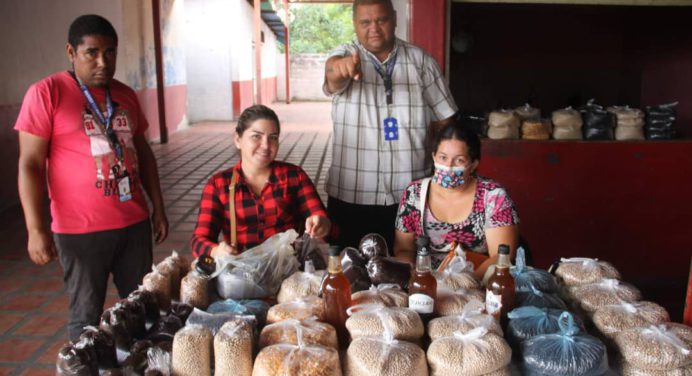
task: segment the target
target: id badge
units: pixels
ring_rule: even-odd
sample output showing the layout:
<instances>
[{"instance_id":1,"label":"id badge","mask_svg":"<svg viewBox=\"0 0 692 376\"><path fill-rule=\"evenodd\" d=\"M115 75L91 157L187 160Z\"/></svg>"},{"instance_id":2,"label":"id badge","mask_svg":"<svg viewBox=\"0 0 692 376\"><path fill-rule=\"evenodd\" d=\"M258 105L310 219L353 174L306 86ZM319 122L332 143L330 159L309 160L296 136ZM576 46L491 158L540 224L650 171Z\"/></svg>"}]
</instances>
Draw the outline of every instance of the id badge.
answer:
<instances>
[{"instance_id":1,"label":"id badge","mask_svg":"<svg viewBox=\"0 0 692 376\"><path fill-rule=\"evenodd\" d=\"M117 178L118 182L118 188L119 198L120 202L125 202L132 199L132 193L131 191L129 175L124 175L124 176Z\"/></svg>"},{"instance_id":2,"label":"id badge","mask_svg":"<svg viewBox=\"0 0 692 376\"><path fill-rule=\"evenodd\" d=\"M398 123L396 119L392 117L388 117L383 120L384 129L384 133L385 141L393 141L399 139L398 132Z\"/></svg>"}]
</instances>

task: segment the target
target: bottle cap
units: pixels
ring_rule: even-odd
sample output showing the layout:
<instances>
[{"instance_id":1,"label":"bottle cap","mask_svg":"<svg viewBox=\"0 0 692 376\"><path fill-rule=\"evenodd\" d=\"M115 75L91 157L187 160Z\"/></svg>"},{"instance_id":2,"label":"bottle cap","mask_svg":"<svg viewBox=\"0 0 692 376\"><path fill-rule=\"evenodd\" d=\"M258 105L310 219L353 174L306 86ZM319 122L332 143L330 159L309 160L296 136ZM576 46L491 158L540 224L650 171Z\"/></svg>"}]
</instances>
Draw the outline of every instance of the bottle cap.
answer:
<instances>
[{"instance_id":1,"label":"bottle cap","mask_svg":"<svg viewBox=\"0 0 692 376\"><path fill-rule=\"evenodd\" d=\"M328 250L329 254L329 256L339 256L340 254L340 250L338 245L331 245Z\"/></svg>"},{"instance_id":2,"label":"bottle cap","mask_svg":"<svg viewBox=\"0 0 692 376\"><path fill-rule=\"evenodd\" d=\"M498 248L498 254L509 255L510 253L510 249L509 245L505 244L500 244Z\"/></svg>"},{"instance_id":3,"label":"bottle cap","mask_svg":"<svg viewBox=\"0 0 692 376\"><path fill-rule=\"evenodd\" d=\"M197 258L195 265L195 270L202 275L208 276L214 273L216 269L216 264L215 259L208 255L202 255Z\"/></svg>"}]
</instances>

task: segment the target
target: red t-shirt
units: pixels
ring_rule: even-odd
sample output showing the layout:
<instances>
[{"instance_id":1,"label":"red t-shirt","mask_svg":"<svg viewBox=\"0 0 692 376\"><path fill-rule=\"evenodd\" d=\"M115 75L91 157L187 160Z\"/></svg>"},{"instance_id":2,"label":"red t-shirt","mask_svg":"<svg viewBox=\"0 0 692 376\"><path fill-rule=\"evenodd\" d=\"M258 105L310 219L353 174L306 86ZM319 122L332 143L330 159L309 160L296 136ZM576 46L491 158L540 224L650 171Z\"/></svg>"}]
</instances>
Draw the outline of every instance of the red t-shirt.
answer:
<instances>
[{"instance_id":1,"label":"red t-shirt","mask_svg":"<svg viewBox=\"0 0 692 376\"><path fill-rule=\"evenodd\" d=\"M103 131L91 114L87 101L74 78L66 71L48 77L32 85L26 93L14 130L30 133L50 141L47 164L48 191L51 201L52 231L56 233L76 234L123 228L148 218L148 209L142 190L136 151L133 141L134 136L143 134L148 124L141 110L134 91L119 81L113 80L110 85L110 92L115 108L112 125L124 150L125 162L130 178L133 199L120 203L116 181L110 169L116 158ZM105 89L90 88L91 93L99 105L105 105Z\"/></svg>"}]
</instances>

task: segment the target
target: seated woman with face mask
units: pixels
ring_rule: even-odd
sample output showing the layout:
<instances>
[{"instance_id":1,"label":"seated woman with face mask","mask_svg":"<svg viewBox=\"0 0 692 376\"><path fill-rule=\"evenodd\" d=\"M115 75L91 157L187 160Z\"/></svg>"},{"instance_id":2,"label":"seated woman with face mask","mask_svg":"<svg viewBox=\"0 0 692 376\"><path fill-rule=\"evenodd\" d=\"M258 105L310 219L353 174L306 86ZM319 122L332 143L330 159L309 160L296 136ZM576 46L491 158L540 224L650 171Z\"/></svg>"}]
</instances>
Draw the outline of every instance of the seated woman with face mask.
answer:
<instances>
[{"instance_id":1,"label":"seated woman with face mask","mask_svg":"<svg viewBox=\"0 0 692 376\"><path fill-rule=\"evenodd\" d=\"M415 240L423 234L429 235L433 270L437 267L449 252L451 247L465 251L468 258L476 264L475 274L480 280L490 265L496 264L498 245L509 244L513 255L518 242L518 215L513 203L504 188L494 180L477 175L476 171L479 165L481 144L478 135L458 124L444 126L438 133L433 143L433 159L435 167L433 177L410 182L401 199L396 220L394 252L397 258L412 263L415 259Z\"/></svg>"}]
</instances>

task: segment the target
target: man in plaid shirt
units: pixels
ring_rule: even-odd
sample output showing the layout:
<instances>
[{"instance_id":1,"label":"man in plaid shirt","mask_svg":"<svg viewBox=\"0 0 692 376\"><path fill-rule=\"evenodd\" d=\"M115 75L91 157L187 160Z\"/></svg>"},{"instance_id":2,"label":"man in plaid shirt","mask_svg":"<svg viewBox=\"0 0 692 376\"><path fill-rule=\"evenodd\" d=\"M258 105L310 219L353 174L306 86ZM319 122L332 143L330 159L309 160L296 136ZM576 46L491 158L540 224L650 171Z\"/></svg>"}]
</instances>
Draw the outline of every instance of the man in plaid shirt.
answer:
<instances>
[{"instance_id":1,"label":"man in plaid shirt","mask_svg":"<svg viewBox=\"0 0 692 376\"><path fill-rule=\"evenodd\" d=\"M335 242L341 246L356 246L363 235L372 232L378 233L385 237L391 250L393 245L394 225L399 200L405 188L412 180L426 176L430 172L426 139L435 130L450 122L457 109L446 82L435 60L422 50L395 37L396 15L390 0L354 0L353 20L358 42L337 47L326 62L324 92L332 98L333 141L331 165L326 185L330 218L337 226L338 237Z\"/></svg>"},{"instance_id":2,"label":"man in plaid shirt","mask_svg":"<svg viewBox=\"0 0 692 376\"><path fill-rule=\"evenodd\" d=\"M241 159L234 167L217 173L210 178L203 190L197 224L191 240L192 254L197 257L205 253L215 257L222 253L234 254L256 246L272 235L292 229L302 230L317 238L323 237L329 232L331 225L323 205L310 178L300 167L287 163L274 160L278 151L279 121L273 110L261 105L256 105L245 110L240 116L236 130L235 143L241 154ZM230 234L230 211L229 202L234 199L237 231L237 243L232 245ZM237 179L233 198L229 193L234 171ZM225 241L217 242L221 231Z\"/></svg>"}]
</instances>

